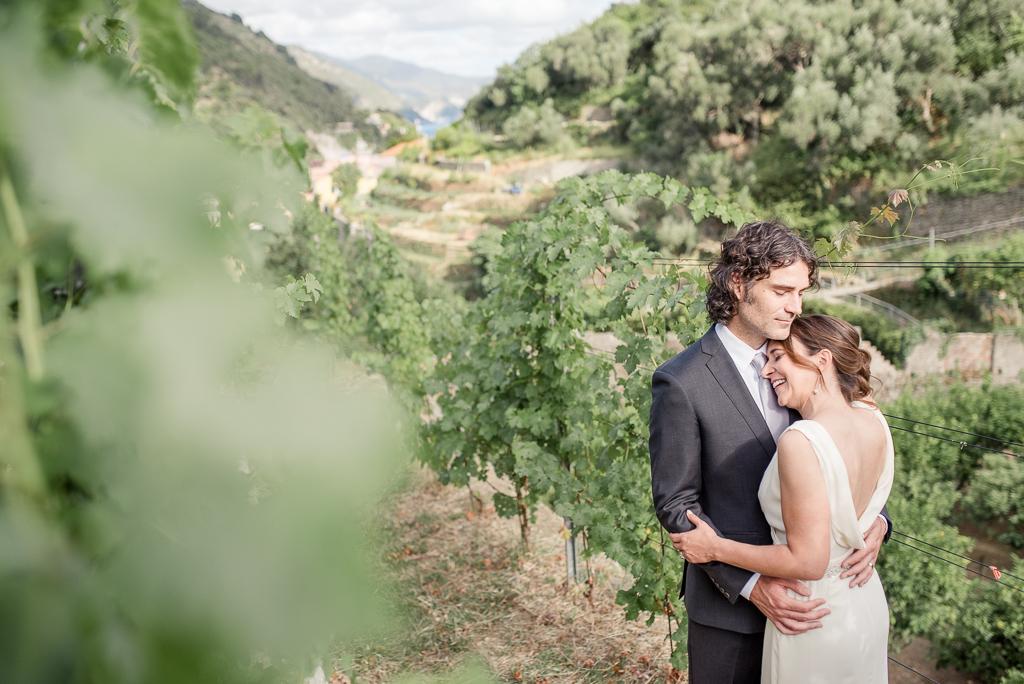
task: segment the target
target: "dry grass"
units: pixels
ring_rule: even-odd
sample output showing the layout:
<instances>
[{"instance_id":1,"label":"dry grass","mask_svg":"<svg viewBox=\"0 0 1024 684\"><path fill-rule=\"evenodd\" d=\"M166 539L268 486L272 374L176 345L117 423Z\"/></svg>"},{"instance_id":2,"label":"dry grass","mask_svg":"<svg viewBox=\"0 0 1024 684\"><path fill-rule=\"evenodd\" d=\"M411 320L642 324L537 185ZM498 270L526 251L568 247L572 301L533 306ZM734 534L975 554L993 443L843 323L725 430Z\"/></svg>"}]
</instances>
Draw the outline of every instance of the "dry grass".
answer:
<instances>
[{"instance_id":1,"label":"dry grass","mask_svg":"<svg viewBox=\"0 0 1024 684\"><path fill-rule=\"evenodd\" d=\"M447 675L468 660L483 662L498 681L555 684L582 682L658 683L687 681L684 674L670 668L666 621L660 617L651 626L627 620L614 599L617 590L629 585L629 578L617 564L599 556L589 562L593 584L567 584L561 519L549 510L541 509L532 528L530 552L522 552L517 521L497 517L490 502L495 487L503 488L501 481L474 482L469 489L444 486L426 469L414 468L409 486L393 498L396 503L382 522L380 556L391 600L399 606L405 623L389 637L358 647L355 659L335 663L332 681L357 684L390 682L407 673L432 674L434 682L449 682ZM917 638L894 657L936 680L951 684L971 681L957 671L936 669L925 641ZM917 675L891 663L890 682L924 681Z\"/></svg>"},{"instance_id":2,"label":"dry grass","mask_svg":"<svg viewBox=\"0 0 1024 684\"><path fill-rule=\"evenodd\" d=\"M547 509L539 511L533 527L530 552L522 552L516 520L497 518L490 502L496 483L474 482L471 488L482 505L474 505L466 488L442 486L429 471L416 470L410 488L396 498L398 503L385 523L383 557L407 619L406 626L391 639L360 648L355 663L345 669L356 682L388 682L404 671L442 675L473 655L482 660L500 681L548 683L591 682L683 682L686 678L668 665L667 623L661 618L652 625L628 621L614 599L616 591L629 583L619 565L598 556L589 563L594 584L567 584L561 519Z\"/></svg>"}]
</instances>

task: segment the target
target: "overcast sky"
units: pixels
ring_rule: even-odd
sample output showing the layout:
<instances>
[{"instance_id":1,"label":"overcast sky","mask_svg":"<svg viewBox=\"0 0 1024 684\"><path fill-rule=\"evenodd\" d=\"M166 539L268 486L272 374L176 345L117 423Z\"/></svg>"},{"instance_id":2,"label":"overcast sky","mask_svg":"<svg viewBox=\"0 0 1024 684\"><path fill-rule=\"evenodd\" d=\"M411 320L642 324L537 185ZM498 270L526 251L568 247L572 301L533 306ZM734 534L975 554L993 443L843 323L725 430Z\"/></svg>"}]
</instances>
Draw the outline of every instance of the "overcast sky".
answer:
<instances>
[{"instance_id":1,"label":"overcast sky","mask_svg":"<svg viewBox=\"0 0 1024 684\"><path fill-rule=\"evenodd\" d=\"M492 76L499 65L513 61L527 46L571 30L597 17L612 4L612 0L200 0L220 13L238 13L251 28L261 30L277 43L296 45L343 58L379 54L452 73L476 76Z\"/></svg>"}]
</instances>

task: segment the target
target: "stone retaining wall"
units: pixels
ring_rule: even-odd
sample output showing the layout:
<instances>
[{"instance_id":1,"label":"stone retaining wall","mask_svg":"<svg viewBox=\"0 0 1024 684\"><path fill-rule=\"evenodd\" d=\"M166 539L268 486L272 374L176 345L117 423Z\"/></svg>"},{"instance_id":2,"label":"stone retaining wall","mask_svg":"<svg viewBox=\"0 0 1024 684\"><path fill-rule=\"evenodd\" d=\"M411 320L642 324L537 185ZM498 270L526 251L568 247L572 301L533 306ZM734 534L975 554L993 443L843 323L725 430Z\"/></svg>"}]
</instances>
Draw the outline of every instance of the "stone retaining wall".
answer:
<instances>
[{"instance_id":1,"label":"stone retaining wall","mask_svg":"<svg viewBox=\"0 0 1024 684\"><path fill-rule=\"evenodd\" d=\"M905 374L910 377L938 374L958 373L970 378L979 378L990 373L995 383L1012 383L1021 381L1021 373L1024 369L1024 341L1016 333L958 333L946 335L931 330L922 342L915 346L908 355L904 370Z\"/></svg>"}]
</instances>

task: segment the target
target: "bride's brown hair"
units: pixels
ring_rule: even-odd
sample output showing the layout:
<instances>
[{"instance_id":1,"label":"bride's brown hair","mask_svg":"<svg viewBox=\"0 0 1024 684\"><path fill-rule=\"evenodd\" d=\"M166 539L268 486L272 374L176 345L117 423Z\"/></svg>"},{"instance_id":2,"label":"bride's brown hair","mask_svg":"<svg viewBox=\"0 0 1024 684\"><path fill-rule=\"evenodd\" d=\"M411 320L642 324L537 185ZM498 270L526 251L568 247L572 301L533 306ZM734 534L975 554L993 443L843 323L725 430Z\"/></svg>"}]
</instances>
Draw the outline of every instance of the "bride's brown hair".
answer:
<instances>
[{"instance_id":1,"label":"bride's brown hair","mask_svg":"<svg viewBox=\"0 0 1024 684\"><path fill-rule=\"evenodd\" d=\"M823 314L813 314L797 317L792 323L789 337L780 342L787 354L796 364L816 371L821 375L820 369L808 359L796 351L792 343L793 338L798 339L812 356L825 348L831 352L842 394L848 402L865 399L871 395L870 355L860 348L860 336L856 329L844 320Z\"/></svg>"}]
</instances>

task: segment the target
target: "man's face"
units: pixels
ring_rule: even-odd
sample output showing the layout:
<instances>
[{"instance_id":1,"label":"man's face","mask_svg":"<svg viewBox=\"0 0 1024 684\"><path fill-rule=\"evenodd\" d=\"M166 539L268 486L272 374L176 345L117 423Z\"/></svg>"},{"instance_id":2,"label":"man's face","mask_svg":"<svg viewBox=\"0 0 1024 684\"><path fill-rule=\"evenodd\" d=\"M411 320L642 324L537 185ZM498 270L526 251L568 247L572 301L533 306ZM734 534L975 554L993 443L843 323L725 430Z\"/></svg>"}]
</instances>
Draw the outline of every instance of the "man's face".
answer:
<instances>
[{"instance_id":1,"label":"man's face","mask_svg":"<svg viewBox=\"0 0 1024 684\"><path fill-rule=\"evenodd\" d=\"M799 260L790 265L771 270L768 277L751 283L747 288L741 283L734 283L734 292L738 299L736 321L752 336L776 340L788 338L792 322L802 309L802 293L810 286L809 269L806 263Z\"/></svg>"}]
</instances>

